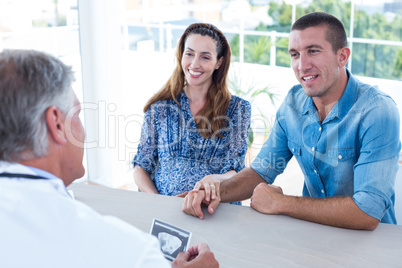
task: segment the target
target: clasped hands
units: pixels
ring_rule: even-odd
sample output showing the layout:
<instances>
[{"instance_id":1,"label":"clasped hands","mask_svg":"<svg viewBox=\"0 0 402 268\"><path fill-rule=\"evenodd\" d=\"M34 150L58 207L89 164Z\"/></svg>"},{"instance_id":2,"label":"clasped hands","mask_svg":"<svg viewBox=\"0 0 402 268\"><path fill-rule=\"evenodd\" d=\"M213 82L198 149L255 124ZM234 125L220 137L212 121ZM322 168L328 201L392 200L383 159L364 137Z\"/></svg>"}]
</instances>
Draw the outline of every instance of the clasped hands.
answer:
<instances>
[{"instance_id":1,"label":"clasped hands","mask_svg":"<svg viewBox=\"0 0 402 268\"><path fill-rule=\"evenodd\" d=\"M182 194L177 196L184 197L182 205L182 211L186 213L197 217L203 220L204 215L201 209L201 205L208 206L208 210L210 214L212 214L221 201L220 194L220 184L223 180L218 178L215 174L204 177L203 179L196 183L193 190Z\"/></svg>"},{"instance_id":2,"label":"clasped hands","mask_svg":"<svg viewBox=\"0 0 402 268\"><path fill-rule=\"evenodd\" d=\"M185 193L182 205L182 211L186 213L197 217L204 220L204 215L200 206L207 206L209 214L213 214L221 201L221 195L220 191L221 187L221 180L210 178L205 178L197 183L192 191ZM280 214L280 205L282 204L284 196L281 187L267 184L268 183L260 183L255 187L251 197L250 204L251 207L261 213L268 214Z\"/></svg>"}]
</instances>

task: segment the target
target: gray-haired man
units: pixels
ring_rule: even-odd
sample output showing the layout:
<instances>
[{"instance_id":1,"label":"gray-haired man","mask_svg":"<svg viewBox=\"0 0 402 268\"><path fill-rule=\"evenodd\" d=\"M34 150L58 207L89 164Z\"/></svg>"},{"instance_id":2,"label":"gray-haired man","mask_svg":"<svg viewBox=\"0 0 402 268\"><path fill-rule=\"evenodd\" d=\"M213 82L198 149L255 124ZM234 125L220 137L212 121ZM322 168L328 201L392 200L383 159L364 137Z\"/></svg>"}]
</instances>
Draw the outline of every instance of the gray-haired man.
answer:
<instances>
[{"instance_id":1,"label":"gray-haired man","mask_svg":"<svg viewBox=\"0 0 402 268\"><path fill-rule=\"evenodd\" d=\"M0 217L1 221L0 236L0 267L28 267L32 266L49 267L168 267L169 263L165 259L155 238L113 217L103 217L85 205L72 199L66 191L66 187L74 180L83 176L85 171L82 164L85 132L79 117L80 105L71 87L74 80L72 70L55 57L36 51L11 50L0 53ZM201 244L180 255L172 265L178 267L215 267L219 266L213 254L205 244Z\"/></svg>"}]
</instances>

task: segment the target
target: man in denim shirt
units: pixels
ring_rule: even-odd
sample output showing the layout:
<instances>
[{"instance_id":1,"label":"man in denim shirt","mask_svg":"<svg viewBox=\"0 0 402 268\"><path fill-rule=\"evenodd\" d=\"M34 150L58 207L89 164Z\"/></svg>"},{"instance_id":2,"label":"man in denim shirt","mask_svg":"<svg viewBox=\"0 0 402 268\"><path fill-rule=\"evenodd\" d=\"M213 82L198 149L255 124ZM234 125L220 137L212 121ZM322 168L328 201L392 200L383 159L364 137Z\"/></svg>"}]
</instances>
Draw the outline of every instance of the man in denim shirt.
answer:
<instances>
[{"instance_id":1,"label":"man in denim shirt","mask_svg":"<svg viewBox=\"0 0 402 268\"><path fill-rule=\"evenodd\" d=\"M399 153L401 146L399 138L399 113L395 104L391 98L374 87L358 81L345 67L350 55L345 31L341 22L333 16L322 12L315 12L302 17L293 24L289 38L289 53L291 57L291 65L300 84L293 87L277 112L276 119L271 135L250 167L240 172L229 180L215 184L216 192L209 195L218 197L207 200L205 190L196 189L188 194L183 203L183 211L203 219L200 202L209 203L208 210L212 214L220 202L233 202L251 197L251 207L264 214L284 214L296 218L318 223L345 228L374 230L380 222L396 224L394 208L394 187L398 164ZM295 156L304 174L303 198L284 195L281 188L272 185L277 175L281 174L292 156Z\"/></svg>"}]
</instances>

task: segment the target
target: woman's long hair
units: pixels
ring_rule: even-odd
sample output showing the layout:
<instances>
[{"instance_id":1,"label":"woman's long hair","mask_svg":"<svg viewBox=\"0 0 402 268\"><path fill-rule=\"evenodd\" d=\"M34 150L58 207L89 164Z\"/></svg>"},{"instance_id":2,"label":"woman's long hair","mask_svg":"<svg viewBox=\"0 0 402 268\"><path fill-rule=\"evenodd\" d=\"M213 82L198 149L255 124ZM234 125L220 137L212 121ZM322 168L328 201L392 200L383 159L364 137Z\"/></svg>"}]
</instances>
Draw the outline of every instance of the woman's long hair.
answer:
<instances>
[{"instance_id":1,"label":"woman's long hair","mask_svg":"<svg viewBox=\"0 0 402 268\"><path fill-rule=\"evenodd\" d=\"M179 41L176 54L177 65L171 76L167 82L146 104L144 108L144 112L154 103L161 100L168 100L172 99L178 104L176 97L179 95L186 83L181 62L183 56L184 48L187 37L191 34L198 34L204 36L208 36L217 42L217 60L223 57L221 67L215 70L212 76L212 83L207 93L207 102L197 116L203 117L207 120L202 120L197 124L197 128L200 134L205 138L209 138L214 136L223 137L218 131L226 126L226 114L230 101L230 93L227 84L227 78L231 57L231 50L228 41L222 32L213 25L204 23L196 23L190 25L184 32Z\"/></svg>"}]
</instances>

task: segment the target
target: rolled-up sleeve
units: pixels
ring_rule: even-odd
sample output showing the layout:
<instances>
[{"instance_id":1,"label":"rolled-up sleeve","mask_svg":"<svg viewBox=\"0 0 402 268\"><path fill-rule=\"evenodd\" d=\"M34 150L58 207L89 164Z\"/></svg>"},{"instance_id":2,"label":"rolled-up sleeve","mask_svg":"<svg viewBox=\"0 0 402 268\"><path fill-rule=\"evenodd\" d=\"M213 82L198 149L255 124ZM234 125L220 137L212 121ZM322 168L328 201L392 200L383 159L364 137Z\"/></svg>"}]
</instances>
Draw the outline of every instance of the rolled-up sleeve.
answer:
<instances>
[{"instance_id":1,"label":"rolled-up sleeve","mask_svg":"<svg viewBox=\"0 0 402 268\"><path fill-rule=\"evenodd\" d=\"M394 198L394 189L396 174L398 170L398 165L399 153L401 148L400 137L400 121L398 109L392 99L381 95L378 95L372 98L362 114L361 122L361 130L359 134L360 143L361 143L360 155L357 162L354 167L354 193L353 198L358 207L367 214L383 222L396 223L393 206ZM388 214L386 210L392 210Z\"/></svg>"}]
</instances>

